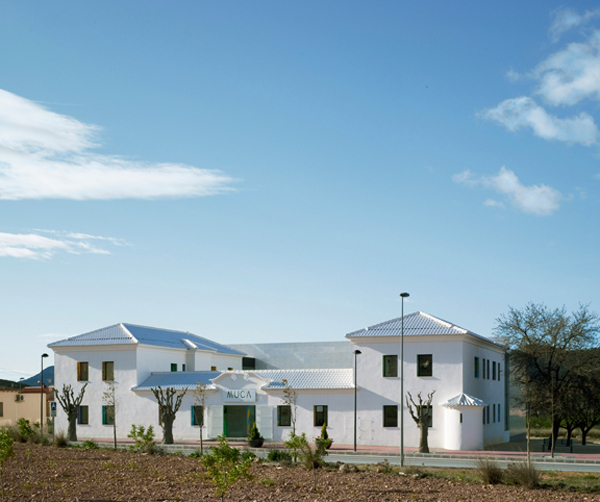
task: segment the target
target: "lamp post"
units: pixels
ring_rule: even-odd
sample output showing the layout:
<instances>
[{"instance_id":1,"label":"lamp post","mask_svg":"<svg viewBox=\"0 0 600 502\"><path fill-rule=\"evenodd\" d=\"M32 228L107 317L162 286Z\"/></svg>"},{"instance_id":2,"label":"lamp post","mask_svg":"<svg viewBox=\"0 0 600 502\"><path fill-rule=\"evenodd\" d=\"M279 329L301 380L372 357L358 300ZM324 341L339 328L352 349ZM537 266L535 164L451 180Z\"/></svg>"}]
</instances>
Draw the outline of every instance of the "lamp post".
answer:
<instances>
[{"instance_id":1,"label":"lamp post","mask_svg":"<svg viewBox=\"0 0 600 502\"><path fill-rule=\"evenodd\" d=\"M404 415L403 411L404 395L404 373L403 369L404 357L404 299L410 296L407 292L400 293L401 301L401 337L400 360L400 364L401 368L400 373L401 386L400 413L400 427L401 435L400 446L401 450L400 454L400 464L402 468L404 465Z\"/></svg>"},{"instance_id":2,"label":"lamp post","mask_svg":"<svg viewBox=\"0 0 600 502\"><path fill-rule=\"evenodd\" d=\"M43 412L44 402L43 395L44 381L43 377L44 363L44 358L48 357L48 354L45 353L41 355L41 365L40 394L40 434L43 439Z\"/></svg>"},{"instance_id":3,"label":"lamp post","mask_svg":"<svg viewBox=\"0 0 600 502\"><path fill-rule=\"evenodd\" d=\"M362 353L357 348L354 352L354 452L358 451L357 450L357 356Z\"/></svg>"},{"instance_id":4,"label":"lamp post","mask_svg":"<svg viewBox=\"0 0 600 502\"><path fill-rule=\"evenodd\" d=\"M19 382L19 394L21 393L22 387L22 382L25 378L24 377L20 377Z\"/></svg>"}]
</instances>

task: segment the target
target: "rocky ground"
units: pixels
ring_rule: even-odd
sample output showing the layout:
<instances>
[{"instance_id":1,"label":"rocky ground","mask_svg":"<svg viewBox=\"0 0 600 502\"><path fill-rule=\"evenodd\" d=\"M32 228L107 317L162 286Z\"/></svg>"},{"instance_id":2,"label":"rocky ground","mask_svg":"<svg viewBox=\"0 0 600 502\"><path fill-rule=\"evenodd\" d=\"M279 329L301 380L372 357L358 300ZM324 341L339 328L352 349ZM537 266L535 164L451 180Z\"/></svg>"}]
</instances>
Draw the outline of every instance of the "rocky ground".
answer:
<instances>
[{"instance_id":1,"label":"rocky ground","mask_svg":"<svg viewBox=\"0 0 600 502\"><path fill-rule=\"evenodd\" d=\"M6 501L179 501L220 500L214 494L213 486L205 476L198 460L176 455L148 455L124 451L75 449L23 444L15 444L16 457L6 462L3 471ZM252 468L254 479L234 486L225 496L225 501L322 501L326 502L355 501L503 501L600 501L600 495L563 492L545 489L527 490L519 487L487 485L427 477L419 479L394 473L389 474L368 470L344 473L336 469L320 469L316 470L317 492L313 491L313 474L299 467L286 467L256 462Z\"/></svg>"}]
</instances>

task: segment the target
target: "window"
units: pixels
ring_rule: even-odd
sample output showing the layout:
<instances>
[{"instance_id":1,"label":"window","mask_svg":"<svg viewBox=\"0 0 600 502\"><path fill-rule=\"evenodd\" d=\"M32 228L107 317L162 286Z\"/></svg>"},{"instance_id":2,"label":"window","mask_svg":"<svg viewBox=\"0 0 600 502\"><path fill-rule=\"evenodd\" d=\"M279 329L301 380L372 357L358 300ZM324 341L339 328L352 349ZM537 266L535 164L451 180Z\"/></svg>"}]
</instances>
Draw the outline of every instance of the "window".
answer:
<instances>
[{"instance_id":1,"label":"window","mask_svg":"<svg viewBox=\"0 0 600 502\"><path fill-rule=\"evenodd\" d=\"M490 422L490 406L488 405L486 406L487 412L487 424L491 423Z\"/></svg>"},{"instance_id":2,"label":"window","mask_svg":"<svg viewBox=\"0 0 600 502\"><path fill-rule=\"evenodd\" d=\"M432 376L432 354L426 355L417 355L417 377L428 377Z\"/></svg>"},{"instance_id":3,"label":"window","mask_svg":"<svg viewBox=\"0 0 600 502\"><path fill-rule=\"evenodd\" d=\"M233 371L233 367L228 367L228 371Z\"/></svg>"},{"instance_id":4,"label":"window","mask_svg":"<svg viewBox=\"0 0 600 502\"><path fill-rule=\"evenodd\" d=\"M105 381L110 381L114 380L114 362L112 361L106 361L102 362L102 380Z\"/></svg>"},{"instance_id":5,"label":"window","mask_svg":"<svg viewBox=\"0 0 600 502\"><path fill-rule=\"evenodd\" d=\"M186 370L186 365L184 364L182 364L182 371L185 372Z\"/></svg>"},{"instance_id":6,"label":"window","mask_svg":"<svg viewBox=\"0 0 600 502\"><path fill-rule=\"evenodd\" d=\"M245 370L255 370L256 368L256 362L255 358L247 357L243 357L242 360L242 369Z\"/></svg>"},{"instance_id":7,"label":"window","mask_svg":"<svg viewBox=\"0 0 600 502\"><path fill-rule=\"evenodd\" d=\"M102 406L102 424L105 425L114 425L114 406L110 405L111 406Z\"/></svg>"},{"instance_id":8,"label":"window","mask_svg":"<svg viewBox=\"0 0 600 502\"><path fill-rule=\"evenodd\" d=\"M3 402L0 402L0 417L3 417Z\"/></svg>"},{"instance_id":9,"label":"window","mask_svg":"<svg viewBox=\"0 0 600 502\"><path fill-rule=\"evenodd\" d=\"M398 405L383 405L383 427L398 427Z\"/></svg>"},{"instance_id":10,"label":"window","mask_svg":"<svg viewBox=\"0 0 600 502\"><path fill-rule=\"evenodd\" d=\"M177 365L178 367L177 363L171 363L170 367L170 371L173 372L177 372Z\"/></svg>"},{"instance_id":11,"label":"window","mask_svg":"<svg viewBox=\"0 0 600 502\"><path fill-rule=\"evenodd\" d=\"M87 362L78 362L77 365L77 380L80 381L88 381L89 379L89 363Z\"/></svg>"},{"instance_id":12,"label":"window","mask_svg":"<svg viewBox=\"0 0 600 502\"><path fill-rule=\"evenodd\" d=\"M492 364L492 379L495 380L496 380L496 364L495 360Z\"/></svg>"},{"instance_id":13,"label":"window","mask_svg":"<svg viewBox=\"0 0 600 502\"><path fill-rule=\"evenodd\" d=\"M191 409L191 425L194 426L203 426L204 424L204 413L203 406L192 406Z\"/></svg>"},{"instance_id":14,"label":"window","mask_svg":"<svg viewBox=\"0 0 600 502\"><path fill-rule=\"evenodd\" d=\"M460 415L459 419L459 423L463 423L463 417L462 413L458 414Z\"/></svg>"},{"instance_id":15,"label":"window","mask_svg":"<svg viewBox=\"0 0 600 502\"><path fill-rule=\"evenodd\" d=\"M485 426L486 420L486 408L484 407L482 411L483 411L483 423Z\"/></svg>"},{"instance_id":16,"label":"window","mask_svg":"<svg viewBox=\"0 0 600 502\"><path fill-rule=\"evenodd\" d=\"M498 368L497 378L499 382L500 380L500 362L498 362L497 366Z\"/></svg>"},{"instance_id":17,"label":"window","mask_svg":"<svg viewBox=\"0 0 600 502\"><path fill-rule=\"evenodd\" d=\"M487 362L487 366L486 371L487 379L490 379L490 361L488 358Z\"/></svg>"},{"instance_id":18,"label":"window","mask_svg":"<svg viewBox=\"0 0 600 502\"><path fill-rule=\"evenodd\" d=\"M277 408L277 426L291 426L291 405L279 405Z\"/></svg>"},{"instance_id":19,"label":"window","mask_svg":"<svg viewBox=\"0 0 600 502\"><path fill-rule=\"evenodd\" d=\"M77 412L77 424L80 425L88 425L89 423L89 407L86 405L82 406L79 406Z\"/></svg>"},{"instance_id":20,"label":"window","mask_svg":"<svg viewBox=\"0 0 600 502\"><path fill-rule=\"evenodd\" d=\"M383 355L383 377L398 377L398 355Z\"/></svg>"},{"instance_id":21,"label":"window","mask_svg":"<svg viewBox=\"0 0 600 502\"><path fill-rule=\"evenodd\" d=\"M327 414L327 405L314 405L314 426L320 427L328 422Z\"/></svg>"},{"instance_id":22,"label":"window","mask_svg":"<svg viewBox=\"0 0 600 502\"><path fill-rule=\"evenodd\" d=\"M482 367L482 378L485 379L486 377L486 360L484 357Z\"/></svg>"},{"instance_id":23,"label":"window","mask_svg":"<svg viewBox=\"0 0 600 502\"><path fill-rule=\"evenodd\" d=\"M496 421L496 406L494 403L492 406L493 418L492 422L495 423Z\"/></svg>"},{"instance_id":24,"label":"window","mask_svg":"<svg viewBox=\"0 0 600 502\"><path fill-rule=\"evenodd\" d=\"M475 357L474 360L474 376L475 378L479 378L479 357Z\"/></svg>"},{"instance_id":25,"label":"window","mask_svg":"<svg viewBox=\"0 0 600 502\"><path fill-rule=\"evenodd\" d=\"M215 366L211 366L211 371L217 371L217 367Z\"/></svg>"},{"instance_id":26,"label":"window","mask_svg":"<svg viewBox=\"0 0 600 502\"><path fill-rule=\"evenodd\" d=\"M501 420L500 407L500 403L499 402L497 406L498 410L498 413L497 411L498 417L498 422L502 421Z\"/></svg>"}]
</instances>

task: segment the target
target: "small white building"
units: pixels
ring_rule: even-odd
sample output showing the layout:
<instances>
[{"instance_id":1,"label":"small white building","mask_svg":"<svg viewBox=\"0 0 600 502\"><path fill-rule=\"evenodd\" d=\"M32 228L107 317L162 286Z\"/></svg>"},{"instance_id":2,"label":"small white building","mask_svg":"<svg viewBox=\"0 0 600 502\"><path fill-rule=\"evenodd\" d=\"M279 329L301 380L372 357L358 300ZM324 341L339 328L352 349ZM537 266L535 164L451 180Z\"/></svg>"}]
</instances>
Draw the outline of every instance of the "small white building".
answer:
<instances>
[{"instance_id":1,"label":"small white building","mask_svg":"<svg viewBox=\"0 0 600 502\"><path fill-rule=\"evenodd\" d=\"M174 424L174 440L196 440L202 423L204 438L214 438L221 433L232 438L245 437L254 421L267 441L284 441L291 430L291 408L283 403L284 380L298 392L296 430L316 438L325 422L330 437L338 444L352 444L354 440L354 422L355 370L352 363L341 368L294 368L260 369L260 353L252 359L246 353L190 333L125 324L112 326L50 344L55 353L55 383L57 392L70 383L76 393L87 383L85 395L80 407L77 434L84 438L112 438L112 411L102 400L108 382L115 381L117 400L116 418L118 437L125 438L132 425L152 425L159 431L158 406L151 389L157 386L188 390ZM477 449L509 440L505 349L489 339L422 312L404 316L404 390L415 397L420 391L424 397L434 390L429 447L453 450ZM348 350L351 357L338 360L353 361L355 349L361 352L356 356L357 440L358 445L400 445L400 351L401 319L395 319L345 335L349 342L336 345L337 352ZM405 446L418 446L419 432L404 404ZM200 408L192 391L200 383L206 385L205 407ZM57 430L67 430L67 417L59 408L56 424ZM304 344L304 351L320 351L324 344ZM297 350L298 344L289 344L290 349Z\"/></svg>"}]
</instances>

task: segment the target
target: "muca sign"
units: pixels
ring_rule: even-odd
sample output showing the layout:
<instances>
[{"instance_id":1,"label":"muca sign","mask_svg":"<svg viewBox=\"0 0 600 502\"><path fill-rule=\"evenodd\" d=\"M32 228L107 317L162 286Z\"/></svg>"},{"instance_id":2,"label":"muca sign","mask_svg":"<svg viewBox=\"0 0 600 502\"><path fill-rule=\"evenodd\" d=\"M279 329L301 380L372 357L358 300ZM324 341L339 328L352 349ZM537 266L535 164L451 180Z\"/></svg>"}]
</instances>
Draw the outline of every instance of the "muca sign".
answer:
<instances>
[{"instance_id":1,"label":"muca sign","mask_svg":"<svg viewBox=\"0 0 600 502\"><path fill-rule=\"evenodd\" d=\"M223 402L256 402L256 389L236 389L234 390L223 390Z\"/></svg>"}]
</instances>

